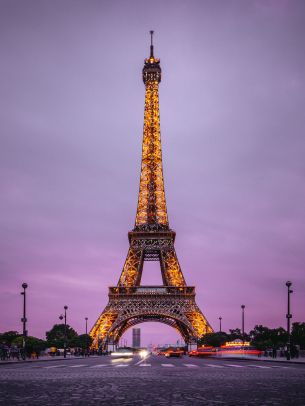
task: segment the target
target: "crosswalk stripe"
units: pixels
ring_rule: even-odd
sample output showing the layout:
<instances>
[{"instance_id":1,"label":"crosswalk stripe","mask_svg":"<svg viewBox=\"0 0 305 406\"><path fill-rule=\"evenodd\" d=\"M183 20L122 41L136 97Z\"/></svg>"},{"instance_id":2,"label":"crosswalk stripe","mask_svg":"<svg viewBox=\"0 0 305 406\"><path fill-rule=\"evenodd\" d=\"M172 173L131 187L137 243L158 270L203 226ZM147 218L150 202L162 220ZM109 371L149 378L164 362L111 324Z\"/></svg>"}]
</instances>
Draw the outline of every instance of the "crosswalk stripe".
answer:
<instances>
[{"instance_id":1,"label":"crosswalk stripe","mask_svg":"<svg viewBox=\"0 0 305 406\"><path fill-rule=\"evenodd\" d=\"M270 366L270 368L276 368L287 369L291 369L291 367L285 366L281 366L277 365L275 366Z\"/></svg>"},{"instance_id":2,"label":"crosswalk stripe","mask_svg":"<svg viewBox=\"0 0 305 406\"><path fill-rule=\"evenodd\" d=\"M45 369L49 369L54 368L64 367L68 365L62 364L60 365L55 365L42 367Z\"/></svg>"},{"instance_id":3,"label":"crosswalk stripe","mask_svg":"<svg viewBox=\"0 0 305 406\"><path fill-rule=\"evenodd\" d=\"M91 368L96 368L109 366L106 364L97 364L99 365L95 365L88 367Z\"/></svg>"},{"instance_id":4,"label":"crosswalk stripe","mask_svg":"<svg viewBox=\"0 0 305 406\"><path fill-rule=\"evenodd\" d=\"M173 364L169 363L165 363L160 365L167 368L172 367L182 366L189 368L209 367L214 368L247 368L272 369L272 368L291 369L291 366L274 365L266 366L268 365L247 364L243 365L233 364L207 364L203 363L200 365L185 363L178 365ZM45 366L40 366L35 368L51 369L62 368L80 368L85 367L92 368L115 367L126 367L131 366L148 367L152 367L152 364L146 362L142 362L144 363L131 365L129 364L119 364L115 365L111 364L99 364L95 365L81 364L73 365L61 364ZM153 365L154 367L159 365ZM13 370L12 368L9 370Z\"/></svg>"},{"instance_id":5,"label":"crosswalk stripe","mask_svg":"<svg viewBox=\"0 0 305 406\"><path fill-rule=\"evenodd\" d=\"M224 366L222 365L208 364L207 365L207 366L215 368L224 368Z\"/></svg>"},{"instance_id":6,"label":"crosswalk stripe","mask_svg":"<svg viewBox=\"0 0 305 406\"><path fill-rule=\"evenodd\" d=\"M80 364L76 365L68 366L71 368L76 368L88 366L85 364Z\"/></svg>"},{"instance_id":7,"label":"crosswalk stripe","mask_svg":"<svg viewBox=\"0 0 305 406\"><path fill-rule=\"evenodd\" d=\"M248 367L252 367L264 369L269 369L272 367L268 366L254 365L247 365Z\"/></svg>"},{"instance_id":8,"label":"crosswalk stripe","mask_svg":"<svg viewBox=\"0 0 305 406\"><path fill-rule=\"evenodd\" d=\"M240 368L244 368L244 366L242 365L230 364L226 364L226 366Z\"/></svg>"}]
</instances>

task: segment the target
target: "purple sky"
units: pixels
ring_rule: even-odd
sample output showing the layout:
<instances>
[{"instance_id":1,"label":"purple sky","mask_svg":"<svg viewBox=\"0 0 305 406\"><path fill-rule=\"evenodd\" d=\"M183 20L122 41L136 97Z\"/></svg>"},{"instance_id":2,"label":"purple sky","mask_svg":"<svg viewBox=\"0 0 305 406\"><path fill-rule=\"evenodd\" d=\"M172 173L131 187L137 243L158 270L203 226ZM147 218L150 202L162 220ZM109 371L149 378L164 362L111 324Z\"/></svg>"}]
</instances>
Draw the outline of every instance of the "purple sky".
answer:
<instances>
[{"instance_id":1,"label":"purple sky","mask_svg":"<svg viewBox=\"0 0 305 406\"><path fill-rule=\"evenodd\" d=\"M0 6L0 115L1 119L0 178L0 330L21 330L21 306L20 285L25 280L28 284L28 333L41 337L57 321L65 303L69 306L68 321L80 334L84 329L84 317L89 317L90 328L107 303L107 287L117 283L128 249L127 232L133 228L136 210L141 153L144 103L144 87L141 76L144 58L148 56L149 30L155 29L155 55L161 59L163 78L160 87L161 128L166 193L170 224L177 232L176 249L187 283L196 286L198 304L214 328L218 329L218 316L223 316L223 329L240 327L240 304L246 304L246 330L259 323L274 327L285 325L286 301L285 280L292 279L294 292L292 299L293 321L305 321L305 64L305 2L289 0L225 1L126 1L78 0L26 1L2 0ZM141 324L145 342L168 342L178 339L175 331L159 324ZM161 275L155 264L144 265L143 283L161 283Z\"/></svg>"}]
</instances>

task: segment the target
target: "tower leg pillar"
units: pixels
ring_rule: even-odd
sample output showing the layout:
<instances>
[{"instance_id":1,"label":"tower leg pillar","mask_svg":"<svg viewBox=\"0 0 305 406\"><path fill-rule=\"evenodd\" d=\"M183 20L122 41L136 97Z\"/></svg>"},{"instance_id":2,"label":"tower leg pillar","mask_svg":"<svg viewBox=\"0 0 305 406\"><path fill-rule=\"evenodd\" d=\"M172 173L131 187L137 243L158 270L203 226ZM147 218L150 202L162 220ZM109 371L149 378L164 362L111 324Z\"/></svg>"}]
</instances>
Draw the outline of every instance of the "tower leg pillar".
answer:
<instances>
[{"instance_id":1,"label":"tower leg pillar","mask_svg":"<svg viewBox=\"0 0 305 406\"><path fill-rule=\"evenodd\" d=\"M118 346L116 342L111 338L109 339L107 339L106 344L106 349L108 353L113 352L117 350L117 346Z\"/></svg>"},{"instance_id":2,"label":"tower leg pillar","mask_svg":"<svg viewBox=\"0 0 305 406\"><path fill-rule=\"evenodd\" d=\"M187 343L188 349L188 351L196 350L198 346L197 343L197 341L195 340L191 340Z\"/></svg>"}]
</instances>

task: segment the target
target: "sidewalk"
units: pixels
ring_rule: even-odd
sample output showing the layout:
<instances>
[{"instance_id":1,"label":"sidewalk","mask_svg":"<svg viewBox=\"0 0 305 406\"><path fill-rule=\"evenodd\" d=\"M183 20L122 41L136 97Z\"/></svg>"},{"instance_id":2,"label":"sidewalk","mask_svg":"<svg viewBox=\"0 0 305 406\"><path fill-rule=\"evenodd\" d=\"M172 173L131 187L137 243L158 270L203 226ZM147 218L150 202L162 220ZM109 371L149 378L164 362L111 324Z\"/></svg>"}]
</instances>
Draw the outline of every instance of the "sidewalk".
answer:
<instances>
[{"instance_id":1,"label":"sidewalk","mask_svg":"<svg viewBox=\"0 0 305 406\"><path fill-rule=\"evenodd\" d=\"M79 359L84 359L88 357L70 355L65 358L63 357L65 356L50 356L46 355L48 356L42 356L37 359L34 359L28 358L25 360L19 359L21 360L12 360L0 361L0 366L3 365L11 364L30 363L35 362L33 363L40 362L47 362L65 360L65 361ZM90 358L94 358L99 356L98 355L91 355Z\"/></svg>"}]
</instances>

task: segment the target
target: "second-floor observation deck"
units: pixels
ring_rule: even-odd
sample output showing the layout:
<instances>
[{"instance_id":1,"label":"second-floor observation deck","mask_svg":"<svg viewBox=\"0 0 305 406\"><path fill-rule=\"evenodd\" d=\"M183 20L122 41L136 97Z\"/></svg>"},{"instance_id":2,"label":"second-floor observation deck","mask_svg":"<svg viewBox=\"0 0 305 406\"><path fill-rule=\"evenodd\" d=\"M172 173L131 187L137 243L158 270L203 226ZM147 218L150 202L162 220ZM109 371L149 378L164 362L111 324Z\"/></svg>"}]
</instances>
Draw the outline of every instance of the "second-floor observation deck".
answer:
<instances>
[{"instance_id":1,"label":"second-floor observation deck","mask_svg":"<svg viewBox=\"0 0 305 406\"><path fill-rule=\"evenodd\" d=\"M128 296L149 296L153 297L160 296L184 296L182 297L189 296L195 296L195 287L191 286L175 287L177 286L147 286L125 287L121 287L115 286L117 287L109 287L109 297L113 297L113 298L117 297Z\"/></svg>"}]
</instances>

